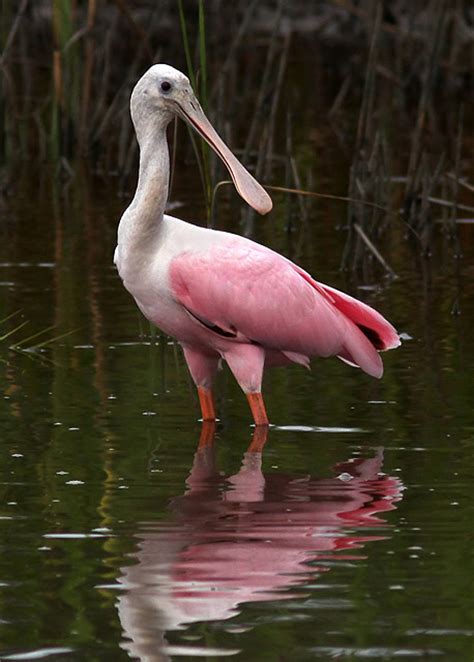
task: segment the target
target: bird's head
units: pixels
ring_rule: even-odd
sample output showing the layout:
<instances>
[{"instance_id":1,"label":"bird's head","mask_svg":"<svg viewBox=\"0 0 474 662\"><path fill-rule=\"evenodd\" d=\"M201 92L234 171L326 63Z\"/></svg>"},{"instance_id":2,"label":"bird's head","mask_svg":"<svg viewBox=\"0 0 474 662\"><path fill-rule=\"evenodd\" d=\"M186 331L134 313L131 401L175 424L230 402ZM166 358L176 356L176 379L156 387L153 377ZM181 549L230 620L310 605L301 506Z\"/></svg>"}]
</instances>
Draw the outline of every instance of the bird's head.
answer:
<instances>
[{"instance_id":1,"label":"bird's head","mask_svg":"<svg viewBox=\"0 0 474 662\"><path fill-rule=\"evenodd\" d=\"M180 106L186 106L194 95L189 79L181 72L166 64L155 64L140 79L133 90L130 104L132 119L136 128L145 122L149 124L157 122L166 126L172 120L174 115L179 113Z\"/></svg>"},{"instance_id":2,"label":"bird's head","mask_svg":"<svg viewBox=\"0 0 474 662\"><path fill-rule=\"evenodd\" d=\"M268 213L272 208L272 200L263 188L244 167L232 153L219 136L206 117L195 95L188 78L181 72L166 64L155 64L140 79L133 90L130 103L132 119L138 136L145 136L150 131L163 130L176 114L196 130L206 141L224 162L241 197L260 214Z\"/></svg>"}]
</instances>

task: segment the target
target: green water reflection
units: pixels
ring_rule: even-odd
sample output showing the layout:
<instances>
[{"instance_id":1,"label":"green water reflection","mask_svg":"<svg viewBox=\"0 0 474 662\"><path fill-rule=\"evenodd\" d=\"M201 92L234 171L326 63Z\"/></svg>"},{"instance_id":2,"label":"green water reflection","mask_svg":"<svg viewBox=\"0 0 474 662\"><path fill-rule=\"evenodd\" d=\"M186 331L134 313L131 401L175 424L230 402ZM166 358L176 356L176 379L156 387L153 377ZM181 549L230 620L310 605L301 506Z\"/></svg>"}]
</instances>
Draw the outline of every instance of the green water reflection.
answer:
<instances>
[{"instance_id":1,"label":"green water reflection","mask_svg":"<svg viewBox=\"0 0 474 662\"><path fill-rule=\"evenodd\" d=\"M389 284L374 278L375 289L363 290L337 271L343 234L335 230L336 207L318 212L302 241L289 241L277 209L274 220L256 225L256 238L299 259L318 279L351 289L376 306L412 339L385 356L386 374L380 383L334 360L315 362L311 374L298 367L274 371L266 377L265 390L273 426L260 456L258 439L246 455L253 433L245 399L226 371L220 376L218 402L220 421L213 445L201 437L198 405L178 347L152 330L139 315L111 265L117 219L124 204L99 182L88 179L58 196L45 177L34 205L26 185L2 210L2 239L0 247L0 319L17 310L29 324L1 344L0 530L3 552L0 558L0 649L3 659L25 659L32 651L60 659L102 660L139 659L160 660L179 654L234 655L238 659L388 659L399 656L469 661L472 657L472 594L467 590L472 572L471 544L474 358L471 339L474 320L471 236L464 235L465 257L458 267L439 242L432 260L423 264L405 241L395 251L399 279ZM69 334L35 352L12 351L7 345L54 325L48 337ZM456 304L462 314L450 314Z\"/></svg>"}]
</instances>

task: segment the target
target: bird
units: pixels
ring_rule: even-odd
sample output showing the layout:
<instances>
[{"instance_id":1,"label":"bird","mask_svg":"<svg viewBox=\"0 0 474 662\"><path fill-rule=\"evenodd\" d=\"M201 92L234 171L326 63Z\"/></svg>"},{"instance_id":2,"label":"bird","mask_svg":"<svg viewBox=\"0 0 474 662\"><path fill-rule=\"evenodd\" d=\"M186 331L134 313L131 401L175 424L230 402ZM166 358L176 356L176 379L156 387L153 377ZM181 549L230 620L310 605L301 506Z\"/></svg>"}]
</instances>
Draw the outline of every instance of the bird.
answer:
<instances>
[{"instance_id":1,"label":"bird","mask_svg":"<svg viewBox=\"0 0 474 662\"><path fill-rule=\"evenodd\" d=\"M114 261L124 285L146 318L181 345L188 368L197 389L203 422L216 419L213 385L218 370L225 361L246 396L256 426L269 424L262 392L263 369L296 363L309 368L311 358L334 356L376 378L383 375L383 365L379 352L397 347L401 343L397 331L379 312L353 297L313 279L310 274L281 254L246 237L189 223L164 213L168 198L170 167L166 128L177 115L194 129L214 150L227 168L237 191L244 201L263 216L272 210L272 200L268 194L228 148L206 117L187 77L169 64L153 64L134 85L130 100L130 111L139 147L139 167L137 187L132 200L120 219Z\"/></svg>"}]
</instances>

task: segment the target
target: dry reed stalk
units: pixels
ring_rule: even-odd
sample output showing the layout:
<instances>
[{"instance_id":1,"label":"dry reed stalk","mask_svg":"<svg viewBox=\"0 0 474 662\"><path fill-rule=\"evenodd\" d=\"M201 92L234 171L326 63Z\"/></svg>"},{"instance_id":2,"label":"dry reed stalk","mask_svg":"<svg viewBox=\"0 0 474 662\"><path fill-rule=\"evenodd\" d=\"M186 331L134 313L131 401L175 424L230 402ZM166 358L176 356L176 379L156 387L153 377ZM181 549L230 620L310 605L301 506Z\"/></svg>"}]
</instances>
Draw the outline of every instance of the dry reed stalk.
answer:
<instances>
[{"instance_id":1,"label":"dry reed stalk","mask_svg":"<svg viewBox=\"0 0 474 662\"><path fill-rule=\"evenodd\" d=\"M274 64L279 41L278 33L283 11L283 0L279 0L275 16L263 73L254 110L252 121L247 137L243 152L242 160L245 164L251 151L258 130L260 134L257 152L257 161L254 171L257 180L264 178L264 172L266 165L266 160L273 136L276 110L278 103L273 98L269 121L265 123L265 115L268 110L267 99L271 97L272 81L274 74ZM255 212L249 208L243 213L243 220L244 234L248 236L252 235L255 216ZM280 53L280 58L277 72L284 72L289 43L287 39L283 48ZM281 75L277 74L280 79L280 89L281 87Z\"/></svg>"},{"instance_id":2,"label":"dry reed stalk","mask_svg":"<svg viewBox=\"0 0 474 662\"><path fill-rule=\"evenodd\" d=\"M370 41L365 80L357 127L354 149L354 157L350 169L348 197L352 199L357 198L366 199L366 193L369 189L370 184L369 179L370 175L367 164L367 152L370 141L375 98L376 68L382 18L382 4L376 3L373 25ZM363 245L360 240L360 233L354 234L353 224L357 222L362 229L366 229L367 220L364 206L349 204L347 212L348 233L342 259L341 266L344 270L349 267L349 260L351 260L351 268L354 269L363 255Z\"/></svg>"},{"instance_id":3,"label":"dry reed stalk","mask_svg":"<svg viewBox=\"0 0 474 662\"><path fill-rule=\"evenodd\" d=\"M236 54L241 43L247 32L252 19L254 15L255 10L258 5L259 0L252 0L246 8L241 22L237 32L227 52L226 58L216 78L209 97L214 98L218 92L222 87L224 81L227 77L230 71L235 65Z\"/></svg>"},{"instance_id":4,"label":"dry reed stalk","mask_svg":"<svg viewBox=\"0 0 474 662\"><path fill-rule=\"evenodd\" d=\"M91 129L89 112L92 87L95 51L95 41L92 35L95 22L97 8L97 4L96 0L89 0L88 4L86 30L86 40L84 60L84 66L81 105L79 124L79 134L78 143L79 153L84 154L88 151L89 143L89 133Z\"/></svg>"},{"instance_id":5,"label":"dry reed stalk","mask_svg":"<svg viewBox=\"0 0 474 662\"><path fill-rule=\"evenodd\" d=\"M54 94L54 98L56 103L59 107L63 106L63 78L62 61L61 54L59 50L54 50L53 55L53 72Z\"/></svg>"},{"instance_id":6,"label":"dry reed stalk","mask_svg":"<svg viewBox=\"0 0 474 662\"><path fill-rule=\"evenodd\" d=\"M14 41L22 20L27 8L28 0L22 0L15 17L2 50L0 57L0 67L3 68L8 54L11 47Z\"/></svg>"},{"instance_id":7,"label":"dry reed stalk","mask_svg":"<svg viewBox=\"0 0 474 662\"><path fill-rule=\"evenodd\" d=\"M287 109L286 119L285 142L286 149L285 170L285 187L288 188L292 186L294 177L292 170L292 164L291 159L294 152L293 141L293 116ZM291 237L293 226L293 202L290 196L286 201L286 227L287 235Z\"/></svg>"},{"instance_id":8,"label":"dry reed stalk","mask_svg":"<svg viewBox=\"0 0 474 662\"><path fill-rule=\"evenodd\" d=\"M344 9L349 13L362 19L370 24L371 20L370 12L366 11L355 5L347 0L330 0L331 3ZM381 30L390 34L403 34L413 39L421 39L424 37L419 33L415 33L412 31L405 32L398 27L386 22L381 22Z\"/></svg>"},{"instance_id":9,"label":"dry reed stalk","mask_svg":"<svg viewBox=\"0 0 474 662\"><path fill-rule=\"evenodd\" d=\"M407 175L407 184L405 194L405 209L407 220L416 227L417 223L414 216L414 205L417 195L416 180L417 168L419 167L424 149L423 137L426 129L426 119L432 98L435 79L439 67L446 21L445 11L445 0L434 0L431 4L432 8L433 28L433 38L430 51L426 53L425 72L418 108L416 124L412 137L412 142Z\"/></svg>"},{"instance_id":10,"label":"dry reed stalk","mask_svg":"<svg viewBox=\"0 0 474 662\"><path fill-rule=\"evenodd\" d=\"M94 107L90 109L92 114L91 121L91 126L96 128L100 124L106 110L107 102L107 92L111 78L114 62L113 43L118 27L120 13L117 12L114 16L111 25L102 42L101 57L101 67L96 67L96 73L101 72L100 78L97 82L97 96L95 100ZM93 135L91 141L95 140Z\"/></svg>"},{"instance_id":11,"label":"dry reed stalk","mask_svg":"<svg viewBox=\"0 0 474 662\"><path fill-rule=\"evenodd\" d=\"M471 184L463 179L464 178L457 177L452 173L448 173L447 172L446 177L450 179L456 179L457 183L458 186L464 188L469 191L473 193L474 193L474 185Z\"/></svg>"},{"instance_id":12,"label":"dry reed stalk","mask_svg":"<svg viewBox=\"0 0 474 662\"><path fill-rule=\"evenodd\" d=\"M358 223L354 223L354 228L366 245L370 251L380 263L391 277L395 277L396 275L385 259L373 243L365 233Z\"/></svg>"},{"instance_id":13,"label":"dry reed stalk","mask_svg":"<svg viewBox=\"0 0 474 662\"><path fill-rule=\"evenodd\" d=\"M147 32L141 27L135 19L129 3L124 0L113 0L117 7L131 27L133 31L137 34L138 40L151 63L154 54L150 45Z\"/></svg>"},{"instance_id":14,"label":"dry reed stalk","mask_svg":"<svg viewBox=\"0 0 474 662\"><path fill-rule=\"evenodd\" d=\"M295 187L300 190L303 188L298 170L297 164L295 158L292 156L290 156L290 170ZM298 196L298 203L302 220L305 224L308 221L309 217L307 205L306 206L304 196Z\"/></svg>"},{"instance_id":15,"label":"dry reed stalk","mask_svg":"<svg viewBox=\"0 0 474 662\"><path fill-rule=\"evenodd\" d=\"M338 114L343 104L345 99L349 92L351 85L353 81L353 77L351 73L348 73L345 77L335 98L331 107L328 112L328 118L332 119L331 118Z\"/></svg>"},{"instance_id":16,"label":"dry reed stalk","mask_svg":"<svg viewBox=\"0 0 474 662\"><path fill-rule=\"evenodd\" d=\"M261 77L261 81L253 113L251 125L247 133L247 137L243 152L242 159L245 165L251 149L255 142L255 136L259 128L263 122L267 106L265 102L271 82L271 76L276 52L278 45L278 30L282 14L283 0L279 0L266 57L263 73Z\"/></svg>"},{"instance_id":17,"label":"dry reed stalk","mask_svg":"<svg viewBox=\"0 0 474 662\"><path fill-rule=\"evenodd\" d=\"M449 228L449 232L454 248L455 254L458 258L461 252L458 231L456 222L459 206L458 202L459 194L459 184L461 169L461 154L463 134L464 114L464 106L461 105L459 115L457 135L455 146L454 167L454 176L451 180L452 186L453 205L450 216Z\"/></svg>"},{"instance_id":18,"label":"dry reed stalk","mask_svg":"<svg viewBox=\"0 0 474 662\"><path fill-rule=\"evenodd\" d=\"M263 178L266 179L270 177L272 173L273 155L273 147L275 128L276 114L279 107L279 100L283 84L283 80L287 65L289 50L291 42L291 31L285 36L282 48L273 96L268 125L268 142L267 144L264 165L265 169Z\"/></svg>"},{"instance_id":19,"label":"dry reed stalk","mask_svg":"<svg viewBox=\"0 0 474 662\"><path fill-rule=\"evenodd\" d=\"M298 195L296 199L296 203L301 221L298 226L300 230L297 236L297 244L296 249L293 249L293 239L294 231L293 219L296 215L294 212L295 205L291 195L286 197L286 219L285 226L288 243L288 255L291 255L296 261L300 258L307 236L306 230L308 226L308 213L307 196L302 195ZM287 110L286 119L286 138L285 145L286 149L285 168L285 191L291 192L303 189L297 163L294 156L295 150L293 139L293 126L294 116Z\"/></svg>"}]
</instances>

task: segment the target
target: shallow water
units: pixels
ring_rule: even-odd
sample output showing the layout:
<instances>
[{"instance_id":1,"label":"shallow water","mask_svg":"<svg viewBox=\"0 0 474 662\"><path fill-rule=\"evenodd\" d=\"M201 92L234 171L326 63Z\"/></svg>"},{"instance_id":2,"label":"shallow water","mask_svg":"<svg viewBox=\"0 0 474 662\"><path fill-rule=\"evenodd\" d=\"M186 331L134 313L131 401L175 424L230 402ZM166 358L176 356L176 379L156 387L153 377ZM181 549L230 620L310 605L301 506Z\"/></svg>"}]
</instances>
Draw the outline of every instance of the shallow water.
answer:
<instances>
[{"instance_id":1,"label":"shallow water","mask_svg":"<svg viewBox=\"0 0 474 662\"><path fill-rule=\"evenodd\" d=\"M100 181L79 177L68 190L56 191L48 178L40 179L38 199L32 200L29 181L19 182L18 197L6 201L1 211L0 278L0 320L18 310L18 316L1 324L0 336L24 321L28 323L1 343L0 491L0 648L2 659L141 660L229 656L244 660L429 658L466 661L473 658L472 578L472 491L474 356L471 342L474 319L471 229L463 228L464 259L458 266L440 241L431 260L422 264L402 239L394 262L399 278L390 283L375 278L360 289L337 270L342 249L344 209L323 207L311 226L289 238L284 229L284 204L277 205L273 219L256 223L256 238L295 257L321 280L350 289L385 313L410 339L384 357L386 374L377 382L335 360L314 362L311 374L297 366L268 373L264 387L272 425L267 438L252 428L245 400L227 371L219 379L217 431L200 423L197 401L178 347L150 329L123 288L112 265L116 222L125 203ZM175 195L187 203L174 214L193 218L193 191L187 200L179 189ZM230 226L230 210L223 204L222 225ZM8 347L25 340L17 350Z\"/></svg>"}]
</instances>

